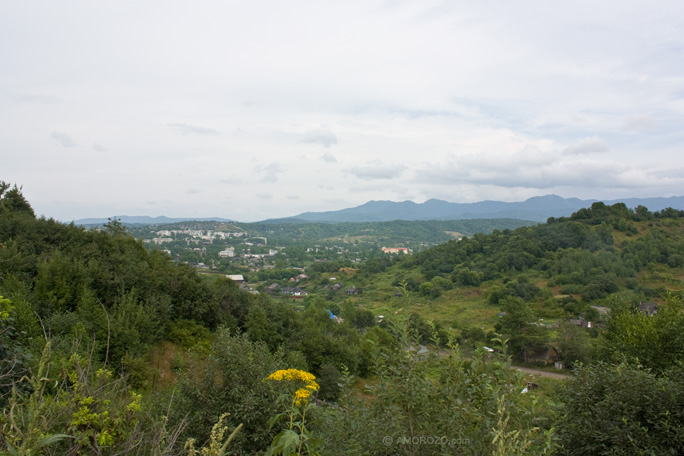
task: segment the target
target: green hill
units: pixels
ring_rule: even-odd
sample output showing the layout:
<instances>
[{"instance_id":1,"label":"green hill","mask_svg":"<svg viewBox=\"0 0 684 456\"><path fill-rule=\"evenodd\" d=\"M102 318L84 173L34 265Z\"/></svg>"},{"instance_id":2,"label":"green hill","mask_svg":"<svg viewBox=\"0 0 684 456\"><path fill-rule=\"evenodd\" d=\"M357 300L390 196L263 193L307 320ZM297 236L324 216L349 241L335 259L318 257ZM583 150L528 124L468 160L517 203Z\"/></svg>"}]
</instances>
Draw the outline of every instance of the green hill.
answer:
<instances>
[{"instance_id":1,"label":"green hill","mask_svg":"<svg viewBox=\"0 0 684 456\"><path fill-rule=\"evenodd\" d=\"M678 454L682 452L684 332L684 212L670 209L657 212L599 204L545 224L474 235L403 257L378 256L352 268L313 267L301 286L311 294L301 300L248 293L223 276L206 277L157 250L148 250L114 220L98 232L37 217L19 189L0 182L0 435L2 454L183 455L219 449L234 429L227 444L231 455L274 454L289 447L291 454L394 454L396 449L418 455L458 454ZM512 368L510 355L529 364L548 363L549 342L577 372L571 379L551 383L529 378ZM564 320L581 315L597 325L582 328ZM648 315L637 309L641 302L650 302ZM333 291L341 281L350 288Z\"/></svg>"},{"instance_id":2,"label":"green hill","mask_svg":"<svg viewBox=\"0 0 684 456\"><path fill-rule=\"evenodd\" d=\"M487 331L495 328L506 297L523 299L537 317L558 322L565 318L578 318L581 313L597 319L590 306L611 307L617 299L635 305L645 302L663 303L670 293L681 294L684 289L684 211L668 210L652 213L643 208L633 211L620 204L609 206L594 202L591 208L581 210L567 218L551 219L545 224L475 235L459 241L454 240L424 251L393 264L386 262L380 270L371 263L364 265L349 283L362 288L363 294L352 299L377 314L391 315L397 312L417 313L422 317L456 328L484 327Z\"/></svg>"}]
</instances>

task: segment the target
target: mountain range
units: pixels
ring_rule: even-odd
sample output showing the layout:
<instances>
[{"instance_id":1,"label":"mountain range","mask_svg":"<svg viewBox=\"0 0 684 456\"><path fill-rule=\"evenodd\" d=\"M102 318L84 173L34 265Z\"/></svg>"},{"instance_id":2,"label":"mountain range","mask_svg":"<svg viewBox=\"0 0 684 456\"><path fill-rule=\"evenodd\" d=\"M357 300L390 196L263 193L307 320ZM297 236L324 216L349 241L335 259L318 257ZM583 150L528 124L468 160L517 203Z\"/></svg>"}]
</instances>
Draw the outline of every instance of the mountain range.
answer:
<instances>
[{"instance_id":1,"label":"mountain range","mask_svg":"<svg viewBox=\"0 0 684 456\"><path fill-rule=\"evenodd\" d=\"M544 222L550 217L568 216L582 208L587 208L599 200L583 200L576 198L565 198L555 195L548 195L529 198L523 202L484 201L473 203L455 203L434 199L421 203L415 203L411 201L396 202L388 201L371 201L356 207L336 211L318 212L306 212L290 218L268 220L268 222L320 222L331 223L354 222L374 222L398 220L451 220L508 218ZM603 201L606 206L621 202L631 209L641 205L652 211L657 211L670 207L684 210L684 196L666 198L662 197L650 198L629 198Z\"/></svg>"},{"instance_id":2,"label":"mountain range","mask_svg":"<svg viewBox=\"0 0 684 456\"><path fill-rule=\"evenodd\" d=\"M397 202L389 201L371 201L359 206L335 211L317 212L307 212L291 217L266 220L260 223L312 223L377 222L399 220L456 220L479 219L499 219L503 218L525 220L544 223L549 217L559 217L568 216L582 208L588 208L599 199L584 200L576 198L565 198L555 195L546 195L530 198L522 202L485 201L472 203L454 203L435 199L431 199L423 203L417 203L410 201ZM675 197L629 198L601 201L608 206L617 203L623 203L631 209L641 205L652 211L657 211L671 207L675 209L684 210L684 195ZM124 224L160 225L186 221L211 221L230 222L235 220L220 218L178 218L139 216L115 216ZM108 219L98 218L75 220L76 225L97 225L107 223Z\"/></svg>"}]
</instances>

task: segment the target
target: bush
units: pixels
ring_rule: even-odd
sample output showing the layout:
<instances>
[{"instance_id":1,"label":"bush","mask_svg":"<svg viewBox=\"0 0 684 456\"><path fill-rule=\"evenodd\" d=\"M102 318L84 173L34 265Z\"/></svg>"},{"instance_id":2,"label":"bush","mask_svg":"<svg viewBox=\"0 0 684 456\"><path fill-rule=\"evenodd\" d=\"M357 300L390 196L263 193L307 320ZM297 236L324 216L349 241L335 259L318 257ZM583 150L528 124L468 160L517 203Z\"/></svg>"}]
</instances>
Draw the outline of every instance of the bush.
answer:
<instances>
[{"instance_id":1,"label":"bush","mask_svg":"<svg viewBox=\"0 0 684 456\"><path fill-rule=\"evenodd\" d=\"M250 341L245 334L233 335L227 330L220 328L217 332L208 356L197 356L189 360L187 370L179 376L178 389L178 401L173 416L174 421L179 421L187 416L188 425L183 435L183 439L194 438L201 443L209 439L209 433L212 427L225 412L230 413L224 424L230 429L234 429L242 423L244 427L231 444L233 454L243 455L264 452L274 436L269 427L269 420L275 413L275 396L268 384L263 381L271 373L284 367L280 353L272 354L264 343Z\"/></svg>"},{"instance_id":2,"label":"bush","mask_svg":"<svg viewBox=\"0 0 684 456\"><path fill-rule=\"evenodd\" d=\"M616 366L601 363L597 365L578 369L575 378L569 381L561 396L564 407L557 422L558 436L562 449L558 454L567 455L586 455L683 454L684 442L681 437L684 430L684 381L681 371L673 372L671 376L658 377L648 370L623 364Z\"/></svg>"}]
</instances>

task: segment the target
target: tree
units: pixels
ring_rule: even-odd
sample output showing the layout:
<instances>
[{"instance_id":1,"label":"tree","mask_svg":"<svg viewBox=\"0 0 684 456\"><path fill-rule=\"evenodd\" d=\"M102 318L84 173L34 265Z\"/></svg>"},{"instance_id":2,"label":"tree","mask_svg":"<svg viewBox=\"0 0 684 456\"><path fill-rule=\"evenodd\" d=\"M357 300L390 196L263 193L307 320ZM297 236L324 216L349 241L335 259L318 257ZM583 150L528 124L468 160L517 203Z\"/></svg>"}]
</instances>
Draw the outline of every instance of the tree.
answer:
<instances>
[{"instance_id":1,"label":"tree","mask_svg":"<svg viewBox=\"0 0 684 456\"><path fill-rule=\"evenodd\" d=\"M650 316L636 309L628 303L617 300L613 301L611 318L607 322L605 334L601 341L600 352L603 358L608 361L619 362L623 360L661 372L679 363L684 363L684 307L680 298L671 294L664 304L659 306L656 314Z\"/></svg>"},{"instance_id":2,"label":"tree","mask_svg":"<svg viewBox=\"0 0 684 456\"><path fill-rule=\"evenodd\" d=\"M383 455L428 455L443 454L476 455L491 454L501 455L546 454L547 447L542 430L550 425L549 408L541 406L537 399L520 393L525 381L520 373L510 368L506 354L489 359L484 350L477 351L471 358L464 358L456 346L450 346L449 355L428 360L409 347L417 347L419 340L406 321L397 320L390 328L397 333L397 344L376 357L375 377L363 395L349 387L353 382L347 377L343 383L348 386L343 392L339 401L339 407L330 407L320 410L318 431L332 454L349 456L362 454Z\"/></svg>"},{"instance_id":3,"label":"tree","mask_svg":"<svg viewBox=\"0 0 684 456\"><path fill-rule=\"evenodd\" d=\"M35 218L35 214L32 208L21 192L21 188L18 188L16 184L10 190L10 185L4 181L0 181L0 214L7 213L22 213L28 215L33 218Z\"/></svg>"},{"instance_id":4,"label":"tree","mask_svg":"<svg viewBox=\"0 0 684 456\"><path fill-rule=\"evenodd\" d=\"M558 454L565 455L651 455L684 454L684 440L680 437L684 431L684 379L681 370L671 371L666 376L659 376L644 368L627 364L614 365L600 364L580 368L561 392L561 401L563 408L556 423L558 439L562 447Z\"/></svg>"},{"instance_id":5,"label":"tree","mask_svg":"<svg viewBox=\"0 0 684 456\"><path fill-rule=\"evenodd\" d=\"M539 326L534 324L537 320L534 314L527 304L522 299L508 296L502 302L502 309L506 312L502 317L497 329L510 340L508 342L512 355L522 359L524 351L533 351L539 349L546 343L547 339L545 330Z\"/></svg>"},{"instance_id":6,"label":"tree","mask_svg":"<svg viewBox=\"0 0 684 456\"><path fill-rule=\"evenodd\" d=\"M208 354L198 354L190 359L187 369L181 375L178 384L178 401L171 417L173 422L182 422L187 415L188 426L184 434L184 439L192 437L201 442L207 441L213 424L223 413L230 412L225 424L232 430L243 423L242 430L231 443L232 454L242 455L249 454L263 454L275 434L270 430L269 419L277 412L275 403L276 397L271 387L263 380L272 373L285 367L280 357L281 353L272 354L264 343L251 341L244 335L231 335L227 330L219 330Z\"/></svg>"},{"instance_id":7,"label":"tree","mask_svg":"<svg viewBox=\"0 0 684 456\"><path fill-rule=\"evenodd\" d=\"M569 323L561 323L558 333L558 338L555 345L562 359L571 367L579 363L587 362L592 358L593 348L586 329Z\"/></svg>"}]
</instances>

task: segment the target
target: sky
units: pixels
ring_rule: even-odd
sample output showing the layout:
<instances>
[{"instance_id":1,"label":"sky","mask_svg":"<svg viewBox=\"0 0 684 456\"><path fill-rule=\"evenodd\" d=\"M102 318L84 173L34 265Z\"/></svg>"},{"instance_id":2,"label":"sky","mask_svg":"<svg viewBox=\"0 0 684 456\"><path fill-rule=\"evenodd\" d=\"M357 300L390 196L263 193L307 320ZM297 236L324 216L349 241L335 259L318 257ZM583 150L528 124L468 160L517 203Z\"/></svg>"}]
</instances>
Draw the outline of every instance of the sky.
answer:
<instances>
[{"instance_id":1,"label":"sky","mask_svg":"<svg viewBox=\"0 0 684 456\"><path fill-rule=\"evenodd\" d=\"M120 215L223 218L252 221L354 207L371 200L423 202L432 198L461 203L486 200L517 201L548 194L587 199L684 196L684 3L680 0L523 1L407 0L288 1L258 0L184 1L0 0L0 180L19 185L37 214L63 221Z\"/></svg>"}]
</instances>

